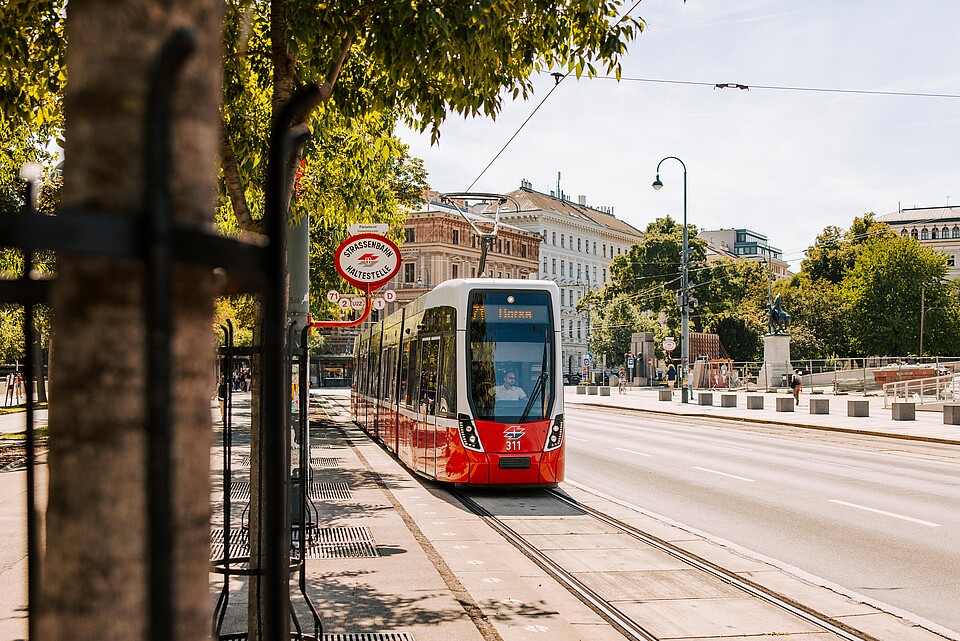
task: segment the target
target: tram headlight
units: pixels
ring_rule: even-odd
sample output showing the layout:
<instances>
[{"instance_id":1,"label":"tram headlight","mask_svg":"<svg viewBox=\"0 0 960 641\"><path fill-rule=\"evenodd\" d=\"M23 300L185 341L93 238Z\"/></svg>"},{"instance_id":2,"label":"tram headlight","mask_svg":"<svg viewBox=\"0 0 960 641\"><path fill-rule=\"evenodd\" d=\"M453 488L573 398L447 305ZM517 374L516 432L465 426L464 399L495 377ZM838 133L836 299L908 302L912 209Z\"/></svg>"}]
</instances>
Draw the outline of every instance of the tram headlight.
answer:
<instances>
[{"instance_id":1,"label":"tram headlight","mask_svg":"<svg viewBox=\"0 0 960 641\"><path fill-rule=\"evenodd\" d=\"M564 430L564 418L563 414L558 414L555 418L548 435L545 451L553 450L558 448L562 445Z\"/></svg>"},{"instance_id":2,"label":"tram headlight","mask_svg":"<svg viewBox=\"0 0 960 641\"><path fill-rule=\"evenodd\" d=\"M483 447L476 429L470 417L465 414L458 414L459 431L462 443L466 449L479 452L483 452Z\"/></svg>"}]
</instances>

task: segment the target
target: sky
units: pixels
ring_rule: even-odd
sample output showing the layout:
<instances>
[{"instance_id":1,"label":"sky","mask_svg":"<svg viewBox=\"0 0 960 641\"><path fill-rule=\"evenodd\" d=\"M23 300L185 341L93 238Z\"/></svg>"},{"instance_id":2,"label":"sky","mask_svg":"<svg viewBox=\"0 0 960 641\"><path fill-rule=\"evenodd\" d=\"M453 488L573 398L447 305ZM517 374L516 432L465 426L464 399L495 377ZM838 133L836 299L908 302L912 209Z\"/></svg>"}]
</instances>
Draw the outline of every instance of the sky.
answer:
<instances>
[{"instance_id":1,"label":"sky","mask_svg":"<svg viewBox=\"0 0 960 641\"><path fill-rule=\"evenodd\" d=\"M622 80L567 77L537 109L556 82L547 74L535 77L534 97L506 103L497 119L450 116L442 126L440 142L431 146L429 135L401 129L398 134L425 163L431 187L442 192L463 192L480 176L470 191L507 193L528 179L536 190L548 194L559 186L575 202L583 194L591 206L613 207L615 216L641 230L659 216L683 217L683 167L671 159L661 166L662 190L651 189L658 163L667 156L679 157L687 167L687 218L698 229L745 228L765 234L795 270L818 234L831 224L847 229L855 217L870 211L880 215L911 207L936 207L960 203L960 0L738 0L643 0L631 14L647 23L623 60ZM954 97L928 97L811 91L807 89L940 94ZM751 89L714 89L716 83L742 84ZM517 137L485 172L485 168L515 133Z\"/></svg>"}]
</instances>

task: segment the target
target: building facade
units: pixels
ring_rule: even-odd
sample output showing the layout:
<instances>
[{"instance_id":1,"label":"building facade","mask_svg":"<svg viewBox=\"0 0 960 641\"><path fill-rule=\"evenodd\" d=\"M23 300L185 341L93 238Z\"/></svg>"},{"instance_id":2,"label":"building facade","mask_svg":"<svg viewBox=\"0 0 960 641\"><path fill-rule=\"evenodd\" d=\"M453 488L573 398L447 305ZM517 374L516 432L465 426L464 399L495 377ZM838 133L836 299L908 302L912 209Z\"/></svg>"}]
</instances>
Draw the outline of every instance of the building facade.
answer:
<instances>
[{"instance_id":1,"label":"building facade","mask_svg":"<svg viewBox=\"0 0 960 641\"><path fill-rule=\"evenodd\" d=\"M943 207L899 209L899 211L877 217L877 221L886 223L897 233L902 236L910 236L931 248L945 254L948 267L948 277L952 279L960 277L960 268L957 264L957 260L960 255L960 206L947 206Z\"/></svg>"},{"instance_id":2,"label":"building facade","mask_svg":"<svg viewBox=\"0 0 960 641\"><path fill-rule=\"evenodd\" d=\"M517 210L501 212L501 220L541 237L543 241L539 249L538 272L540 278L555 281L560 288L563 372L568 374L583 371L584 357L588 354L587 341L590 330L589 309L579 310L576 305L588 291L601 287L610 282L609 265L615 256L627 253L632 245L642 240L642 232L615 217L612 209L587 206L585 196L578 196L576 204L561 192L542 193L534 190L530 181L523 180L520 188L507 194L516 205Z\"/></svg>"},{"instance_id":3,"label":"building facade","mask_svg":"<svg viewBox=\"0 0 960 641\"><path fill-rule=\"evenodd\" d=\"M708 246L708 260L711 254L715 257L729 257L740 258L761 262L767 266L773 277L779 279L790 275L788 263L782 259L782 250L769 245L767 236L748 229L720 229L718 230L706 230L699 232L697 237L705 241Z\"/></svg>"}]
</instances>

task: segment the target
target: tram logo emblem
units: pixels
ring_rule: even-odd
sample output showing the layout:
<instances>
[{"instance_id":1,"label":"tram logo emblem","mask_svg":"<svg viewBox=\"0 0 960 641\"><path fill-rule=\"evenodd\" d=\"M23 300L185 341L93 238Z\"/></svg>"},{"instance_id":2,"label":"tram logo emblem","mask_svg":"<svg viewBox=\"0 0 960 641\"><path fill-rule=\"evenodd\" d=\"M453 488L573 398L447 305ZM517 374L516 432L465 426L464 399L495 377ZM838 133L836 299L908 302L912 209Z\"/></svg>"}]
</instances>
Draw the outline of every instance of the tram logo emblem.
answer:
<instances>
[{"instance_id":1,"label":"tram logo emblem","mask_svg":"<svg viewBox=\"0 0 960 641\"><path fill-rule=\"evenodd\" d=\"M522 426L516 425L518 426L509 426L503 434L506 439L511 440L519 440L524 436L525 432L525 428Z\"/></svg>"},{"instance_id":2,"label":"tram logo emblem","mask_svg":"<svg viewBox=\"0 0 960 641\"><path fill-rule=\"evenodd\" d=\"M357 260L366 266L370 266L374 264L379 260L380 256L377 254L370 253L366 253L358 257Z\"/></svg>"}]
</instances>

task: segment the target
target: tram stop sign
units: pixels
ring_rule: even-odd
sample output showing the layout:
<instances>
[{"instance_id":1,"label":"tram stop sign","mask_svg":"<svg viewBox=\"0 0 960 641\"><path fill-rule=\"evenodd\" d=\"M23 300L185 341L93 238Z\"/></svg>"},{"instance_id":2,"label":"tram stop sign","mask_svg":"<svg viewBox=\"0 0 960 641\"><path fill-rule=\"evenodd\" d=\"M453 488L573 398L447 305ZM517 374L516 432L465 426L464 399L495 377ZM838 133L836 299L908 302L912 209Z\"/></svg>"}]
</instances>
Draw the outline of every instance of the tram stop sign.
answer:
<instances>
[{"instance_id":1,"label":"tram stop sign","mask_svg":"<svg viewBox=\"0 0 960 641\"><path fill-rule=\"evenodd\" d=\"M335 253L335 266L339 274L350 284L361 289L375 289L385 284L400 271L400 251L396 244L387 238L373 233L362 233L348 238L339 245Z\"/></svg>"},{"instance_id":2,"label":"tram stop sign","mask_svg":"<svg viewBox=\"0 0 960 641\"><path fill-rule=\"evenodd\" d=\"M675 340L671 337L665 337L663 341L663 349L668 352L672 351L676 348L676 344Z\"/></svg>"}]
</instances>

